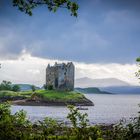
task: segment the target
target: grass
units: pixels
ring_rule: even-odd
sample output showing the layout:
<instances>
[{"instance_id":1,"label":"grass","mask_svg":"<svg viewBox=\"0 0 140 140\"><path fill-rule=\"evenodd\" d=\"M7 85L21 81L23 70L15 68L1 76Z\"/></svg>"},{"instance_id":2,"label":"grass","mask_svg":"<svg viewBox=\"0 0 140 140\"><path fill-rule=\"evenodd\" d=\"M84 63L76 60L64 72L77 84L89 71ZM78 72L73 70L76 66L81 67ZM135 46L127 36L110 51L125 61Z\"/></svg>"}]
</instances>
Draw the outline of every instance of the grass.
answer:
<instances>
[{"instance_id":1,"label":"grass","mask_svg":"<svg viewBox=\"0 0 140 140\"><path fill-rule=\"evenodd\" d=\"M36 95L37 96L43 99L43 100L52 101L80 101L86 98L85 97L83 94L77 92L71 91L63 91L47 90L37 90L35 91ZM23 97L30 98L32 94L32 91L17 92L9 91L0 91L0 98L9 97Z\"/></svg>"},{"instance_id":2,"label":"grass","mask_svg":"<svg viewBox=\"0 0 140 140\"><path fill-rule=\"evenodd\" d=\"M5 97L9 97L20 96L19 92L8 91L4 90L6 91L0 91L0 98Z\"/></svg>"},{"instance_id":3,"label":"grass","mask_svg":"<svg viewBox=\"0 0 140 140\"><path fill-rule=\"evenodd\" d=\"M29 98L31 95L31 91L29 92L17 92L4 90L2 91L0 91L0 98L7 97L24 97Z\"/></svg>"},{"instance_id":4,"label":"grass","mask_svg":"<svg viewBox=\"0 0 140 140\"><path fill-rule=\"evenodd\" d=\"M56 101L76 101L83 100L85 98L83 94L77 92L71 91L72 92L68 91L61 91L49 90L51 91L43 90L40 90L36 91L36 92L39 97L41 97L46 100L54 101L58 100Z\"/></svg>"}]
</instances>

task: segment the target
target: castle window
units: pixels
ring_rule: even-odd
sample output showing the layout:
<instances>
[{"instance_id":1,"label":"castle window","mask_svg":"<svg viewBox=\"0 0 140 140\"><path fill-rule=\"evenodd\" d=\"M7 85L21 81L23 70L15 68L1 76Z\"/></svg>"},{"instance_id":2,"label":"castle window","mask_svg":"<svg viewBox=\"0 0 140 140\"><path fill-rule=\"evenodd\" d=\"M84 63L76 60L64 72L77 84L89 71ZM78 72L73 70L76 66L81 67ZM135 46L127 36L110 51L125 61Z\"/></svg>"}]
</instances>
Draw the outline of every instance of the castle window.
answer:
<instances>
[{"instance_id":1,"label":"castle window","mask_svg":"<svg viewBox=\"0 0 140 140\"><path fill-rule=\"evenodd\" d=\"M55 78L55 88L59 87L58 86L58 78Z\"/></svg>"}]
</instances>

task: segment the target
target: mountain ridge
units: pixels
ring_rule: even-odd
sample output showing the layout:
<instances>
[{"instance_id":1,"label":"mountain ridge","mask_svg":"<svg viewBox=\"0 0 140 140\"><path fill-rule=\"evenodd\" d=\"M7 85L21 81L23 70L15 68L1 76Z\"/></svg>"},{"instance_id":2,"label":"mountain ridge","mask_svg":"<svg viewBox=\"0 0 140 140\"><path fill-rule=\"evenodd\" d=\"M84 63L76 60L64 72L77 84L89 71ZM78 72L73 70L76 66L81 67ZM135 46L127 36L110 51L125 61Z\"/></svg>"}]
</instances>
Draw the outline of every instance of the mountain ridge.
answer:
<instances>
[{"instance_id":1,"label":"mountain ridge","mask_svg":"<svg viewBox=\"0 0 140 140\"><path fill-rule=\"evenodd\" d=\"M90 78L86 77L84 77L82 78L76 79L75 82L75 87L79 87L83 88L90 87L103 87L118 86L130 86L130 84L126 82L116 78L109 78L95 79Z\"/></svg>"},{"instance_id":2,"label":"mountain ridge","mask_svg":"<svg viewBox=\"0 0 140 140\"><path fill-rule=\"evenodd\" d=\"M75 88L75 91L80 92L86 94L114 94L110 92L103 91L96 87L89 87L87 88Z\"/></svg>"}]
</instances>

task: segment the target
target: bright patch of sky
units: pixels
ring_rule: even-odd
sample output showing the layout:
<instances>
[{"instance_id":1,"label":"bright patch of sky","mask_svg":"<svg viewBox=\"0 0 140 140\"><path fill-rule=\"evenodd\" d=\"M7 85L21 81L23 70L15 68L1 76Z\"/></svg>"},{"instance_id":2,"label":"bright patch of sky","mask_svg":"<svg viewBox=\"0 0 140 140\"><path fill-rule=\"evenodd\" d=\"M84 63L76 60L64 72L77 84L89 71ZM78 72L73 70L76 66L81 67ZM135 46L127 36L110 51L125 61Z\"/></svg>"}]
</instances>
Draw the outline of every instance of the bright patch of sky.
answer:
<instances>
[{"instance_id":1,"label":"bright patch of sky","mask_svg":"<svg viewBox=\"0 0 140 140\"><path fill-rule=\"evenodd\" d=\"M61 63L64 62L66 63L67 61L54 60L41 58L36 57L32 57L31 55L24 52L17 60L3 60L1 61L2 65L2 69L0 69L0 81L2 81L4 79L10 81L11 81L14 83L25 83L34 84L42 87L45 82L45 71L48 64L54 65L55 62ZM75 68L75 75L76 75L75 79L85 77L96 79L101 78L99 79L106 78L111 78L113 77L124 81L127 82L132 85L139 85L138 80L135 76L135 72L139 69L138 68L135 64L120 64L116 63L102 64L97 63L95 64L88 64L80 62L74 62Z\"/></svg>"}]
</instances>

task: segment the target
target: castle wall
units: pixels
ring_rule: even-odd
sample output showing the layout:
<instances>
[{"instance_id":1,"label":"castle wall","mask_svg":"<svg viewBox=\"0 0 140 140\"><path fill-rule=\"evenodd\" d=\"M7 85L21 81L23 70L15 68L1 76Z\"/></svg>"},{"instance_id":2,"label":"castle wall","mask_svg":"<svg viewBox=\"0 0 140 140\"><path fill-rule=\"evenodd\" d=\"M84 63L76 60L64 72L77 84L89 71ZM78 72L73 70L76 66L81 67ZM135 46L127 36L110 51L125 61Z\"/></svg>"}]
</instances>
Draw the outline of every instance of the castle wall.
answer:
<instances>
[{"instance_id":1,"label":"castle wall","mask_svg":"<svg viewBox=\"0 0 140 140\"><path fill-rule=\"evenodd\" d=\"M75 77L74 72L75 72L74 69L74 65L72 64L73 65L69 65L68 68L67 72L68 82L68 86L70 89L74 89L74 75Z\"/></svg>"},{"instance_id":2,"label":"castle wall","mask_svg":"<svg viewBox=\"0 0 140 140\"><path fill-rule=\"evenodd\" d=\"M53 85L54 88L55 86L55 79L57 76L57 71L55 67L49 67L51 68L47 68L46 71L46 84L49 85Z\"/></svg>"},{"instance_id":3,"label":"castle wall","mask_svg":"<svg viewBox=\"0 0 140 140\"><path fill-rule=\"evenodd\" d=\"M46 72L46 84L49 85L53 85L54 89L61 90L73 90L74 88L74 67L73 63L66 63L68 64L63 63L61 64L55 64L54 66L50 67L51 66L47 67Z\"/></svg>"}]
</instances>

